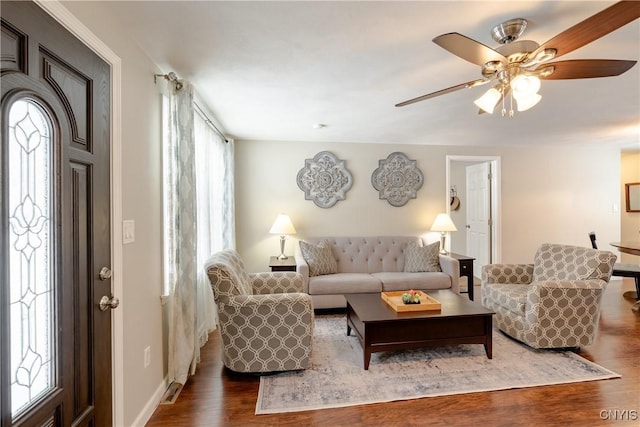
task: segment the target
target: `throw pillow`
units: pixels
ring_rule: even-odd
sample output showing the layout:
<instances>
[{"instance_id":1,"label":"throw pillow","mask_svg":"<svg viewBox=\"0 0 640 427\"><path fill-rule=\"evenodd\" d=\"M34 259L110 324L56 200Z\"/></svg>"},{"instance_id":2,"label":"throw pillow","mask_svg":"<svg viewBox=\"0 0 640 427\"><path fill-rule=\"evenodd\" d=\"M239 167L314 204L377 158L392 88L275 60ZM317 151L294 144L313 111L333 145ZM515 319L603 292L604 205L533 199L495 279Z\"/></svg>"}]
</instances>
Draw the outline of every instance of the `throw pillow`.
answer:
<instances>
[{"instance_id":1,"label":"throw pillow","mask_svg":"<svg viewBox=\"0 0 640 427\"><path fill-rule=\"evenodd\" d=\"M415 244L408 245L405 255L405 272L442 272L439 261L440 242L435 242L424 247L420 247Z\"/></svg>"},{"instance_id":2,"label":"throw pillow","mask_svg":"<svg viewBox=\"0 0 640 427\"><path fill-rule=\"evenodd\" d=\"M309 266L309 276L316 276L328 274L332 274L337 272L337 263L327 242L320 242L317 246L304 241L300 241L300 247L302 255Z\"/></svg>"}]
</instances>

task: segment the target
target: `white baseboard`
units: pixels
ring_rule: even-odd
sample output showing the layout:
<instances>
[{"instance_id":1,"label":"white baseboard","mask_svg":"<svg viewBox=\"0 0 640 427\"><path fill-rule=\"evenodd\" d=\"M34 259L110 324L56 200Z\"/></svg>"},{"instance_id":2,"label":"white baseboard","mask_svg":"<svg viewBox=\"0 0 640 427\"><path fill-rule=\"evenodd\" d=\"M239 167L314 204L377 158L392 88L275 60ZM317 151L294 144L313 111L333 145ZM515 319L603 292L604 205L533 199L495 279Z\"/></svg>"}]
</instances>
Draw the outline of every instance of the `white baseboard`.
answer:
<instances>
[{"instance_id":1,"label":"white baseboard","mask_svg":"<svg viewBox=\"0 0 640 427\"><path fill-rule=\"evenodd\" d=\"M162 398L168 386L168 377L165 377L159 385L158 387L141 411L132 424L132 427L144 427L151 417L156 409Z\"/></svg>"}]
</instances>

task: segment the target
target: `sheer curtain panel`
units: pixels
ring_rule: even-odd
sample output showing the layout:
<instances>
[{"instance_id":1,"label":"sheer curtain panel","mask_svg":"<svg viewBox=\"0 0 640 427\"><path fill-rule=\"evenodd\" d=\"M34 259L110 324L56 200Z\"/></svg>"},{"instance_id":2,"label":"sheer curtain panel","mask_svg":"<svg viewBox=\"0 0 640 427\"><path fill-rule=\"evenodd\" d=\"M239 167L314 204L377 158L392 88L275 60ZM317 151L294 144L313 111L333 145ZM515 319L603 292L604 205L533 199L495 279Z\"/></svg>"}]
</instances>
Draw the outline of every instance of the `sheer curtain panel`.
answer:
<instances>
[{"instance_id":1,"label":"sheer curtain panel","mask_svg":"<svg viewBox=\"0 0 640 427\"><path fill-rule=\"evenodd\" d=\"M216 328L217 316L211 288L203 267L204 261L214 252L224 249L235 248L233 156L233 141L227 142L214 131L194 107L194 93L192 85L182 80L179 90L174 83L161 81L164 98L164 203L165 289L169 322L168 347L168 381L185 384L188 376L193 374L200 359L200 349L207 341L209 333Z\"/></svg>"},{"instance_id":2,"label":"sheer curtain panel","mask_svg":"<svg viewBox=\"0 0 640 427\"><path fill-rule=\"evenodd\" d=\"M195 325L196 313L197 253L196 191L195 184L195 143L193 123L193 90L191 84L185 83L179 91L171 81L163 84L168 100L168 125L166 129L164 182L165 212L165 278L169 292L168 376L170 382L185 383L195 357L196 337Z\"/></svg>"},{"instance_id":3,"label":"sheer curtain panel","mask_svg":"<svg viewBox=\"0 0 640 427\"><path fill-rule=\"evenodd\" d=\"M198 283L197 292L197 334L200 347L207 341L209 332L215 328L217 321L216 308L209 280L203 267L204 263L215 251L235 248L234 206L233 197L234 191L233 182L233 141L226 142L210 125L207 118L202 116L197 109L194 118L196 158L197 229L198 227L197 246ZM195 352L199 363L199 347Z\"/></svg>"}]
</instances>

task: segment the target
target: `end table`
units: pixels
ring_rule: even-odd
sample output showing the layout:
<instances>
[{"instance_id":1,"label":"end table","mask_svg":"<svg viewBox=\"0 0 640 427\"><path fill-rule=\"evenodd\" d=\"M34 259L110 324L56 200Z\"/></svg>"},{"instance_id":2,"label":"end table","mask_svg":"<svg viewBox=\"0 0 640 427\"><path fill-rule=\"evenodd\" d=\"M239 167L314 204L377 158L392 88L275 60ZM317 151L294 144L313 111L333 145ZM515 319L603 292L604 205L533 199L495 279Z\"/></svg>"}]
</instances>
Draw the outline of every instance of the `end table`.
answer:
<instances>
[{"instance_id":1,"label":"end table","mask_svg":"<svg viewBox=\"0 0 640 427\"><path fill-rule=\"evenodd\" d=\"M449 256L459 261L460 269L460 276L467 276L467 291L469 299L473 301L474 299L474 283L473 262L475 258L464 255L449 252L448 256Z\"/></svg>"},{"instance_id":2,"label":"end table","mask_svg":"<svg viewBox=\"0 0 640 427\"><path fill-rule=\"evenodd\" d=\"M272 272L281 271L296 271L296 261L294 256L290 256L285 259L280 259L276 256L270 256L269 266Z\"/></svg>"}]
</instances>

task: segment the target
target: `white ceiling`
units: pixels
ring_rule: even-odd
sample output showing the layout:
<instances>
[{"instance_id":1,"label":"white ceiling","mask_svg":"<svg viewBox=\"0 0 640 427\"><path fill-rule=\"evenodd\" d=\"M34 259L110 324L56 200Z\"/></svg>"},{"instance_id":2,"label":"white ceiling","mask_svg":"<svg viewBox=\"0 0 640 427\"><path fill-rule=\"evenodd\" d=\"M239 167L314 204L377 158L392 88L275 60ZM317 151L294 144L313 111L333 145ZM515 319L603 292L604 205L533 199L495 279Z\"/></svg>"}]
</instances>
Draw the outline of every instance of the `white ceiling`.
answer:
<instances>
[{"instance_id":1,"label":"white ceiling","mask_svg":"<svg viewBox=\"0 0 640 427\"><path fill-rule=\"evenodd\" d=\"M472 101L488 88L467 89L404 107L393 107L398 102L481 77L480 68L453 55L430 41L437 35L455 31L495 48L489 32L493 26L511 18L526 18L529 23L523 38L541 43L614 3L609 1L475 1L280 2L132 1L128 2L105 2L140 46L164 72L174 71L179 77L190 81L226 133L236 139L300 141L435 144L439 145L606 144L636 148L640 146L640 68L638 64L621 76L581 80L543 81L540 104L511 118L478 113ZM561 59L640 59L640 21L635 21L565 56ZM312 128L317 122L328 125L322 129Z\"/></svg>"}]
</instances>

